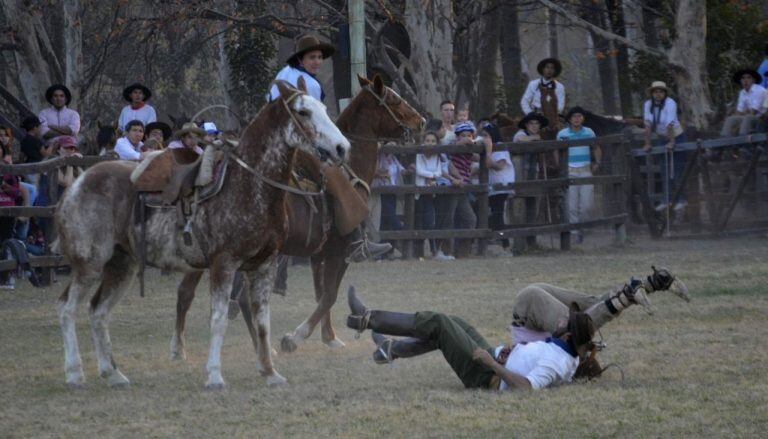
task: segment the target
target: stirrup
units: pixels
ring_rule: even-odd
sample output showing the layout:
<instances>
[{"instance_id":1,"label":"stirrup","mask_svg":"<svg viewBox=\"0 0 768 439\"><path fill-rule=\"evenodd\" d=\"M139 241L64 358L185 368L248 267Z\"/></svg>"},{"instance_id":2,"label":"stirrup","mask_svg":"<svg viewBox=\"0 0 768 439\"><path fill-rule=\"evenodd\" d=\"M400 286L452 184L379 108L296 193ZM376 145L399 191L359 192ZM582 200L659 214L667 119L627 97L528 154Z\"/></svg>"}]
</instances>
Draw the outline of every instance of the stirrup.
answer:
<instances>
[{"instance_id":1,"label":"stirrup","mask_svg":"<svg viewBox=\"0 0 768 439\"><path fill-rule=\"evenodd\" d=\"M373 359L376 364L391 364L395 361L392 355L392 348L395 341L391 338L387 338L379 344L373 354ZM380 353L381 358L376 355Z\"/></svg>"},{"instance_id":2,"label":"stirrup","mask_svg":"<svg viewBox=\"0 0 768 439\"><path fill-rule=\"evenodd\" d=\"M348 315L347 320L347 327L356 330L355 339L359 339L360 335L368 328L369 320L370 322L371 311L367 311L362 315L356 315L352 314Z\"/></svg>"},{"instance_id":3,"label":"stirrup","mask_svg":"<svg viewBox=\"0 0 768 439\"><path fill-rule=\"evenodd\" d=\"M364 238L353 242L348 245L348 247L353 247L353 249L350 253L345 260L346 263L361 262L368 259L372 256L368 251L367 240Z\"/></svg>"}]
</instances>

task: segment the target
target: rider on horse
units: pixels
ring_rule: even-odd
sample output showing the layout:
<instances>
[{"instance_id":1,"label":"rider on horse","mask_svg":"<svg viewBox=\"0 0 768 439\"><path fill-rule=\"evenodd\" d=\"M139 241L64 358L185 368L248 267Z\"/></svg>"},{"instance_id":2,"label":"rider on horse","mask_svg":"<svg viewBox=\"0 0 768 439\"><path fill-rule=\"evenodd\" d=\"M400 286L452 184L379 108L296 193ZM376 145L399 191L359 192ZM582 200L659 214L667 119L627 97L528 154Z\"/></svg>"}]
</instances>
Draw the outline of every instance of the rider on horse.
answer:
<instances>
[{"instance_id":1,"label":"rider on horse","mask_svg":"<svg viewBox=\"0 0 768 439\"><path fill-rule=\"evenodd\" d=\"M358 262L384 254L391 249L391 244L380 244L368 241L362 224L368 213L367 201L359 194L350 180L357 181L356 177L347 173L340 166L324 164L319 171L324 177L326 189L334 198L334 221L340 234L348 239L350 246L350 261ZM322 86L316 76L324 60L335 52L335 46L322 42L316 37L309 34L300 38L297 42L295 51L287 60L287 64L277 75L276 80L283 80L297 87L299 78L303 78L309 95L321 101L325 98ZM279 95L278 87L273 86L270 92L270 99L276 99ZM302 165L306 166L308 161L304 160ZM317 171L309 174L316 175Z\"/></svg>"},{"instance_id":2,"label":"rider on horse","mask_svg":"<svg viewBox=\"0 0 768 439\"><path fill-rule=\"evenodd\" d=\"M545 58L538 63L537 70L541 77L530 82L521 100L523 114L528 114L532 112L543 114L549 121L549 129L542 130L543 140L553 140L560 127L559 116L565 109L565 89L562 83L556 80L562 71L562 63L556 58Z\"/></svg>"}]
</instances>

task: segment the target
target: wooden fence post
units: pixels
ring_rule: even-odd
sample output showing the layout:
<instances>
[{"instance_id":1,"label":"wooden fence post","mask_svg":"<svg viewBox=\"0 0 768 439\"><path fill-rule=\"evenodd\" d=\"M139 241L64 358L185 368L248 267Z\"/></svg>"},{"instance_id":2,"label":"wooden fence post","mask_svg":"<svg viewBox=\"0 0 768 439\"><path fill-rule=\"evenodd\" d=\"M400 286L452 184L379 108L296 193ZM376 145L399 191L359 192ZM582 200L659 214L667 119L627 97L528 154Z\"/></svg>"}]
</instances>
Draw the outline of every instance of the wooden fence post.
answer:
<instances>
[{"instance_id":1,"label":"wooden fence post","mask_svg":"<svg viewBox=\"0 0 768 439\"><path fill-rule=\"evenodd\" d=\"M560 170L561 178L565 178L567 182L562 195L561 212L561 222L565 224L569 223L568 191L570 187L568 157L568 147L558 149L558 153L560 160ZM571 230L570 229L560 232L560 248L565 251L571 249Z\"/></svg>"},{"instance_id":2,"label":"wooden fence post","mask_svg":"<svg viewBox=\"0 0 768 439\"><path fill-rule=\"evenodd\" d=\"M485 161L487 156L485 152L480 152L479 171L479 183L483 188L482 192L479 193L477 198L478 206L478 214L477 229L488 229L489 203L488 187L489 179L488 168ZM485 256L487 248L487 240L483 238L478 238L478 251L481 256Z\"/></svg>"},{"instance_id":3,"label":"wooden fence post","mask_svg":"<svg viewBox=\"0 0 768 439\"><path fill-rule=\"evenodd\" d=\"M54 206L58 203L58 167L45 172L45 177L48 183L48 188L49 205ZM49 256L52 254L51 247L57 236L54 217L45 218L45 226L43 231L45 242L45 250L44 255ZM56 267L44 267L41 280L44 285L51 285L55 277L54 272Z\"/></svg>"}]
</instances>

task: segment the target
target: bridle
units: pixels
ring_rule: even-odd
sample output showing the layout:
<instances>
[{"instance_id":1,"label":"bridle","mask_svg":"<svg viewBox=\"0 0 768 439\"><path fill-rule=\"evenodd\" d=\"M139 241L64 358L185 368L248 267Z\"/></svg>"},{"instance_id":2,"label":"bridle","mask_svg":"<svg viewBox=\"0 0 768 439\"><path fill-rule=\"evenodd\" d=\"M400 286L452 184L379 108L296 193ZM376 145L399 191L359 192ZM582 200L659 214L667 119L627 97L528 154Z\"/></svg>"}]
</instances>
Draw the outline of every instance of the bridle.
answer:
<instances>
[{"instance_id":1,"label":"bridle","mask_svg":"<svg viewBox=\"0 0 768 439\"><path fill-rule=\"evenodd\" d=\"M389 89L385 88L384 96L380 96L373 90L371 85L368 85L362 88L362 91L367 91L375 98L379 106L383 107L395 123L404 132L401 138L396 138L368 137L346 132L343 133L346 137L366 141L383 141L392 140L396 141L403 140L407 142L413 141L413 130L398 117L386 101L389 94ZM402 102L403 98L399 96L400 100L398 103Z\"/></svg>"},{"instance_id":2,"label":"bridle","mask_svg":"<svg viewBox=\"0 0 768 439\"><path fill-rule=\"evenodd\" d=\"M305 191L276 181L264 175L248 164L237 154L231 148L227 152L235 161L238 165L256 177L263 182L271 186L293 194L304 196L318 196L324 193L322 190L317 192L309 191ZM297 96L306 94L296 89L293 94L286 98L281 95L279 100L300 133L308 143L313 144L315 139L309 135L296 117L295 112L289 105ZM315 148L316 153L320 156L319 148Z\"/></svg>"}]
</instances>

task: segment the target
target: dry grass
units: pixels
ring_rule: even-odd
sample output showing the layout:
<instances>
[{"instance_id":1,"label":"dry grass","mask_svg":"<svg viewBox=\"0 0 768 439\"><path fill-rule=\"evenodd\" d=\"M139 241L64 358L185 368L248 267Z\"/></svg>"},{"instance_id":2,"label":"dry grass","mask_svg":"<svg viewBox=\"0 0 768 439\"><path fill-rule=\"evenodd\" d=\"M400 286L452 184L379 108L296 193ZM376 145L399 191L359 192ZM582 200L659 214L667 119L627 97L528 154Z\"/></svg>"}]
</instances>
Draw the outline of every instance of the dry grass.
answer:
<instances>
[{"instance_id":1,"label":"dry grass","mask_svg":"<svg viewBox=\"0 0 768 439\"><path fill-rule=\"evenodd\" d=\"M117 363L134 384L127 391L112 391L98 378L85 309L81 308L78 330L88 382L85 391L68 391L63 384L63 357L55 301L61 286L43 291L24 287L10 293L0 291L0 435L5 437L158 436L211 436L222 433L239 437L415 436L419 437L704 436L759 436L768 428L768 331L764 322L768 311L768 250L764 237L717 241L637 243L623 249L607 248L594 251L459 261L451 263L407 262L364 264L353 267L344 283L353 283L370 306L403 310L433 309L463 315L492 341L503 341L515 292L530 282L545 281L598 292L625 281L629 275L646 273L651 263L670 266L687 281L696 300L688 305L665 293L652 296L658 311L652 318L636 307L603 329L609 348L601 355L604 363L617 362L627 374L623 385L615 368L598 381L524 394L465 390L437 352L390 366L375 366L369 358L374 346L367 337L357 340L343 327L344 304L337 306L334 320L348 347L332 351L320 343L317 334L296 353L276 356L277 369L291 381L287 388L269 389L255 371L255 357L243 323L231 322L222 355L228 390L213 393L202 391L208 338L208 300L198 300L191 311L188 337L190 358L186 363L169 361L168 342L173 328L175 276L150 275L147 299L130 293L117 308L111 325ZM301 267L292 270L288 298L273 297L273 343L307 316L313 306L309 269Z\"/></svg>"}]
</instances>

